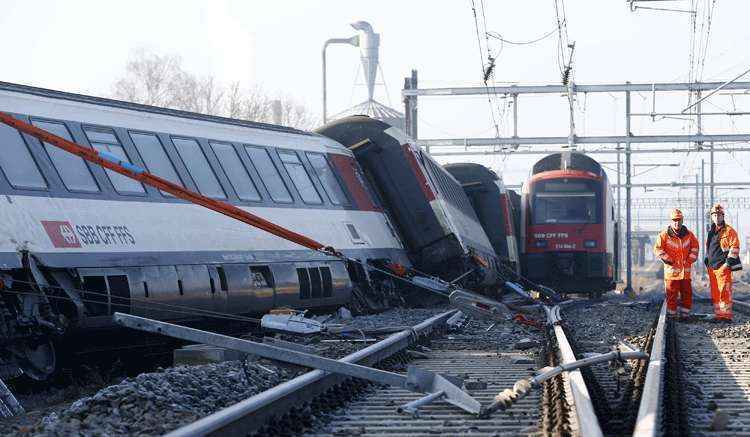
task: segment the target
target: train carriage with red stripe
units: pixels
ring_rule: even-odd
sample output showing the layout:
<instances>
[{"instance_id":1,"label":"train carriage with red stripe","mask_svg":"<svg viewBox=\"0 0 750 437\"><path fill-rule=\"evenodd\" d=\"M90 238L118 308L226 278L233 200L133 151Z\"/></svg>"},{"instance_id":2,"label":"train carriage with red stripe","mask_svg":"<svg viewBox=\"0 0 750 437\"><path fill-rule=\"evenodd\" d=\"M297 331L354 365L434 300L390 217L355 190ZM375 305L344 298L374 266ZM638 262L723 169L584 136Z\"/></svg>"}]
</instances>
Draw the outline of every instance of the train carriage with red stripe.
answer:
<instances>
[{"instance_id":1,"label":"train carriage with red stripe","mask_svg":"<svg viewBox=\"0 0 750 437\"><path fill-rule=\"evenodd\" d=\"M21 371L32 378L44 379L56 368L53 339L85 345L76 335L111 330L114 311L183 323L235 320L244 315L265 313L273 308L335 308L341 305L372 305L367 292L395 288L359 272L348 263L268 233L82 159L75 155L3 124L0 128L0 333L0 378L17 376ZM291 128L187 112L0 82L0 110L26 123L175 184L335 247L347 256L364 261L384 259L410 267L408 254L350 150L330 138ZM116 337L101 335L105 343Z\"/></svg>"},{"instance_id":2,"label":"train carriage with red stripe","mask_svg":"<svg viewBox=\"0 0 750 437\"><path fill-rule=\"evenodd\" d=\"M383 202L386 210L399 231L414 266L422 271L450 281L460 278L458 283L468 288L481 289L495 286L498 282L498 259L492 246L460 183L427 153L407 139L402 131L383 122L364 116L352 116L330 123L316 131L350 148Z\"/></svg>"},{"instance_id":3,"label":"train carriage with red stripe","mask_svg":"<svg viewBox=\"0 0 750 437\"><path fill-rule=\"evenodd\" d=\"M573 152L563 152L548 155L534 164L531 176L524 185L522 202L523 273L530 279L552 287L561 292L574 293L597 294L614 289L617 278L618 232L612 193L606 173L600 164L583 153Z\"/></svg>"}]
</instances>

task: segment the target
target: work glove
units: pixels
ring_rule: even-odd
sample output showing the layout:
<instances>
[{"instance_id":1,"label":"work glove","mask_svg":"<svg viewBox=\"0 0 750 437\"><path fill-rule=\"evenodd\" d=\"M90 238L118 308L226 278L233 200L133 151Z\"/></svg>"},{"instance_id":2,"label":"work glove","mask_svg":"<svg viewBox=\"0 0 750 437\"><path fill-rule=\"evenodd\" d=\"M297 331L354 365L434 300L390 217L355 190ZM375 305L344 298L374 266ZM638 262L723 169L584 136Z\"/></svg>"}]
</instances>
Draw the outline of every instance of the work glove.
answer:
<instances>
[{"instance_id":1,"label":"work glove","mask_svg":"<svg viewBox=\"0 0 750 437\"><path fill-rule=\"evenodd\" d=\"M740 258L734 258L728 257L726 263L727 268L733 271L737 271L742 270L742 265L739 259Z\"/></svg>"}]
</instances>

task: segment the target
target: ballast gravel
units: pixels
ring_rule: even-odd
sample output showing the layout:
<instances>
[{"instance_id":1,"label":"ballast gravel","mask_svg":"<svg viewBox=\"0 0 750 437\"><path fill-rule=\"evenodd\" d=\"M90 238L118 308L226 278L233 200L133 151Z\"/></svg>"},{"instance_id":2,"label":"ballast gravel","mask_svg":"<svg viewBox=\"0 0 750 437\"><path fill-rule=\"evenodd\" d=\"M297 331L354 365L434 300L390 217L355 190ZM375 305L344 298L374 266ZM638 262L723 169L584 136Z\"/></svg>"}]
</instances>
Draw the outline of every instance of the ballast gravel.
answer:
<instances>
[{"instance_id":1,"label":"ballast gravel","mask_svg":"<svg viewBox=\"0 0 750 437\"><path fill-rule=\"evenodd\" d=\"M650 299L640 298L637 302L613 297L604 302L563 309L562 316L565 321L573 330L575 337L586 352L608 352L622 340L626 341L638 347L644 347L647 333L653 324L660 309L663 299L663 295Z\"/></svg>"},{"instance_id":2,"label":"ballast gravel","mask_svg":"<svg viewBox=\"0 0 750 437\"><path fill-rule=\"evenodd\" d=\"M278 384L297 375L298 371L268 365L248 367L245 373L242 362L234 361L200 366L171 368L126 379L119 384L105 388L94 395L76 401L58 414L53 413L43 418L41 422L29 429L17 430L22 434L53 436L86 435L161 435Z\"/></svg>"},{"instance_id":3,"label":"ballast gravel","mask_svg":"<svg viewBox=\"0 0 750 437\"><path fill-rule=\"evenodd\" d=\"M86 436L161 435L222 409L304 373L307 369L277 365L264 360L245 366L240 360L207 365L174 367L125 379L121 383L104 388L93 395L79 399L63 409L47 414L32 426L17 424L8 433L13 435L54 436L82 435ZM401 309L397 308L379 314L355 317L351 320L341 322L359 329L381 328L392 326L411 326L448 309L444 308L416 309ZM303 337L281 336L286 340L299 342L314 346L320 354L333 358L339 358L368 345L369 343L325 342L332 337Z\"/></svg>"}]
</instances>

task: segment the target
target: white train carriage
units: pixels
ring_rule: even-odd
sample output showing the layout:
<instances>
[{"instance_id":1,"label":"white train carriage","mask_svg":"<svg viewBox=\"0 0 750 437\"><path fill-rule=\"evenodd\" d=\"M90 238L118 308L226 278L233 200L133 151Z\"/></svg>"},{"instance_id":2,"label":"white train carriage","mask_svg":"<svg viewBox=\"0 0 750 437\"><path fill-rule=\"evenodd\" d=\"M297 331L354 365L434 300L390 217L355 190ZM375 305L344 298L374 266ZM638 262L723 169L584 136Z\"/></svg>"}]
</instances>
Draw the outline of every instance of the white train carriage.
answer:
<instances>
[{"instance_id":1,"label":"white train carriage","mask_svg":"<svg viewBox=\"0 0 750 437\"><path fill-rule=\"evenodd\" d=\"M48 335L52 332L109 325L112 312L119 311L163 319L198 318L198 314L150 302L232 314L261 313L278 306L303 308L335 306L350 301L353 286L351 266L185 201L90 163L2 124L0 131L0 273L4 287L1 326L16 355L30 357L20 366L32 376L42 378L50 372ZM330 138L294 129L189 113L0 82L0 110L84 146L107 151L164 178L215 199L226 201L282 226L337 248L347 255L364 260L382 258L409 265L403 245L362 176L351 152ZM0 362L10 363L10 351L0 352Z\"/></svg>"}]
</instances>

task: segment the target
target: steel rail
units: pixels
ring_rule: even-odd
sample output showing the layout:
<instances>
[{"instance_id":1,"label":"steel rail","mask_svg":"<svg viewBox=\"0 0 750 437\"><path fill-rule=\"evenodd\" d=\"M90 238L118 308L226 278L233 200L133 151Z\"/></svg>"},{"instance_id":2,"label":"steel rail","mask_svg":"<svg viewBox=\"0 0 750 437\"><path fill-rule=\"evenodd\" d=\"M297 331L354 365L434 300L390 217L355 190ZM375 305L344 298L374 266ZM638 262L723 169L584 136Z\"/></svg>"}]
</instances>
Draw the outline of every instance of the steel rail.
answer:
<instances>
[{"instance_id":1,"label":"steel rail","mask_svg":"<svg viewBox=\"0 0 750 437\"><path fill-rule=\"evenodd\" d=\"M736 306L737 310L750 314L750 303L742 301L737 299L733 299L733 305Z\"/></svg>"},{"instance_id":2,"label":"steel rail","mask_svg":"<svg viewBox=\"0 0 750 437\"><path fill-rule=\"evenodd\" d=\"M663 376L666 369L665 357L666 347L666 301L661 308L651 350L649 354L650 358L648 366L634 431L633 436L657 436L661 430L662 406Z\"/></svg>"},{"instance_id":3,"label":"steel rail","mask_svg":"<svg viewBox=\"0 0 750 437\"><path fill-rule=\"evenodd\" d=\"M244 436L261 428L270 418L277 417L323 393L330 388L351 378L319 370L313 370L272 388L169 433L167 437L187 437L211 435L234 436ZM432 317L415 326L392 335L381 341L345 357L338 361L370 366L407 348L420 336L425 335L446 324L447 320L456 313L455 309Z\"/></svg>"},{"instance_id":4,"label":"steel rail","mask_svg":"<svg viewBox=\"0 0 750 437\"><path fill-rule=\"evenodd\" d=\"M567 372L578 422L579 434L584 436L591 437L604 436L601 428L592 403L591 398L582 375L579 368L571 371ZM548 323L553 326L561 360L563 364L567 364L577 361L562 327L559 323L561 321L560 314L560 307L556 306L552 308L544 307L547 313Z\"/></svg>"}]
</instances>

